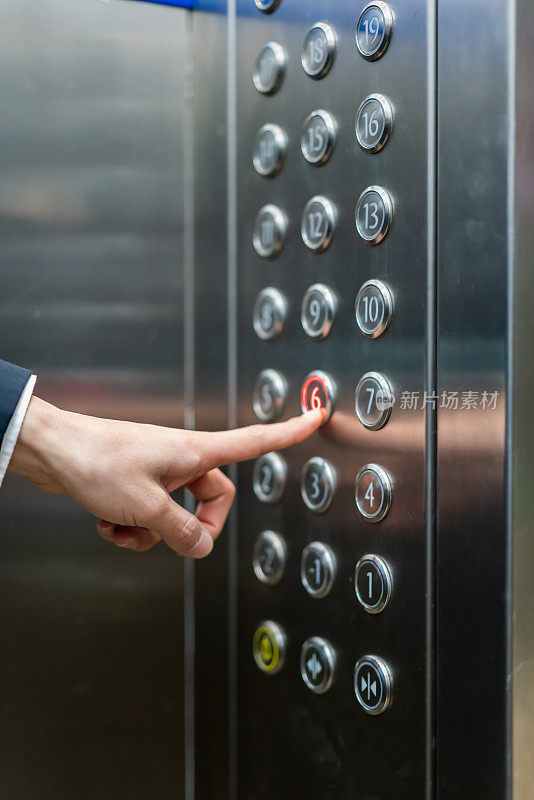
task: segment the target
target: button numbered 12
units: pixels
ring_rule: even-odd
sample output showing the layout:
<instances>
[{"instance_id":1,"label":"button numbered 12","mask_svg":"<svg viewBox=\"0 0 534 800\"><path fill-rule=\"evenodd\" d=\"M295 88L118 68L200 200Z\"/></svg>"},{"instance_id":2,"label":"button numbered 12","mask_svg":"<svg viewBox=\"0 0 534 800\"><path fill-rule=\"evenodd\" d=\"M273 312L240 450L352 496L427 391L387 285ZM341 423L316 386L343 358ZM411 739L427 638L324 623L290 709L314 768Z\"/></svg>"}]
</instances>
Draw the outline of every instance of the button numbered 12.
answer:
<instances>
[{"instance_id":1,"label":"button numbered 12","mask_svg":"<svg viewBox=\"0 0 534 800\"><path fill-rule=\"evenodd\" d=\"M302 214L301 225L301 235L304 242L309 249L315 252L322 252L328 247L332 239L336 220L336 214L334 205L325 197L321 196L315 196L309 200L304 209Z\"/></svg>"}]
</instances>

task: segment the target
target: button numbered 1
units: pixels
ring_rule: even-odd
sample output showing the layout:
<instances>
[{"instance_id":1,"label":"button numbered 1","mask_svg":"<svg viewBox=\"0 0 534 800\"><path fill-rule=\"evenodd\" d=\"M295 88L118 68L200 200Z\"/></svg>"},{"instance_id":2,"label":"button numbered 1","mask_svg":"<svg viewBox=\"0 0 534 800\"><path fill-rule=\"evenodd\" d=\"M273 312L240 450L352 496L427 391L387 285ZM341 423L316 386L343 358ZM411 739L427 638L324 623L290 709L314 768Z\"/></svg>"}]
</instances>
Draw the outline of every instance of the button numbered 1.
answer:
<instances>
[{"instance_id":1,"label":"button numbered 1","mask_svg":"<svg viewBox=\"0 0 534 800\"><path fill-rule=\"evenodd\" d=\"M264 258L273 258L278 255L282 248L284 242L287 224L286 216L282 210L273 204L267 204L261 208L256 217L253 229L253 244L254 248L259 255Z\"/></svg>"},{"instance_id":2,"label":"button numbered 1","mask_svg":"<svg viewBox=\"0 0 534 800\"><path fill-rule=\"evenodd\" d=\"M312 78L317 80L325 76L331 68L335 56L336 44L336 34L331 26L322 22L318 22L307 33L304 40L301 57L302 66L305 72Z\"/></svg>"},{"instance_id":3,"label":"button numbered 1","mask_svg":"<svg viewBox=\"0 0 534 800\"><path fill-rule=\"evenodd\" d=\"M392 583L391 572L388 565L381 557L371 554L366 554L358 562L355 569L354 586L357 599L364 609L371 614L378 614L385 608L389 601L392 590Z\"/></svg>"},{"instance_id":4,"label":"button numbered 1","mask_svg":"<svg viewBox=\"0 0 534 800\"><path fill-rule=\"evenodd\" d=\"M394 397L392 387L385 376L377 372L370 372L363 375L358 384L355 391L355 410L358 418L362 425L370 430L378 430L384 427L389 420L394 402Z\"/></svg>"},{"instance_id":5,"label":"button numbered 1","mask_svg":"<svg viewBox=\"0 0 534 800\"><path fill-rule=\"evenodd\" d=\"M256 60L253 73L253 82L257 91L267 95L275 93L279 88L282 82L284 76L287 59L284 49L277 43L272 41L263 45L258 54Z\"/></svg>"},{"instance_id":6,"label":"button numbered 1","mask_svg":"<svg viewBox=\"0 0 534 800\"><path fill-rule=\"evenodd\" d=\"M318 166L324 164L329 158L332 152L336 133L337 126L332 115L322 109L318 109L310 113L303 125L301 140L301 151L305 159L311 164Z\"/></svg>"},{"instance_id":7,"label":"button numbered 1","mask_svg":"<svg viewBox=\"0 0 534 800\"><path fill-rule=\"evenodd\" d=\"M261 372L256 380L253 393L253 405L254 411L259 420L263 422L273 422L279 420L282 415L284 409L287 392L287 383L282 375L276 371L271 369L266 369Z\"/></svg>"},{"instance_id":8,"label":"button numbered 1","mask_svg":"<svg viewBox=\"0 0 534 800\"><path fill-rule=\"evenodd\" d=\"M328 247L332 239L336 220L336 214L334 205L325 197L321 196L315 196L308 201L303 211L301 222L301 235L304 242L309 249L315 252L322 252Z\"/></svg>"},{"instance_id":9,"label":"button numbered 1","mask_svg":"<svg viewBox=\"0 0 534 800\"><path fill-rule=\"evenodd\" d=\"M336 486L336 478L334 469L330 463L319 457L314 457L307 461L303 468L301 476L301 496L308 509L316 513L323 513L328 509L332 501Z\"/></svg>"},{"instance_id":10,"label":"button numbered 1","mask_svg":"<svg viewBox=\"0 0 534 800\"><path fill-rule=\"evenodd\" d=\"M286 318L287 312L287 301L284 295L278 290L272 287L267 287L259 293L254 306L253 315L253 327L256 334L259 338L265 341L272 341L278 338L282 333Z\"/></svg>"},{"instance_id":11,"label":"button numbered 1","mask_svg":"<svg viewBox=\"0 0 534 800\"><path fill-rule=\"evenodd\" d=\"M393 203L390 195L384 188L377 186L368 186L361 194L357 202L355 213L355 223L357 232L366 243L373 245L377 245L385 239L391 225L393 216Z\"/></svg>"},{"instance_id":12,"label":"button numbered 1","mask_svg":"<svg viewBox=\"0 0 534 800\"><path fill-rule=\"evenodd\" d=\"M357 24L356 35L357 47L362 57L369 61L377 60L384 54L389 44L393 29L394 19L392 10L388 4L379 0L375 0L364 7Z\"/></svg>"},{"instance_id":13,"label":"button numbered 1","mask_svg":"<svg viewBox=\"0 0 534 800\"><path fill-rule=\"evenodd\" d=\"M391 292L387 285L381 281L373 279L364 283L358 292L355 303L355 318L360 331L367 337L373 339L380 337L387 329L391 321L393 310L393 300Z\"/></svg>"},{"instance_id":14,"label":"button numbered 1","mask_svg":"<svg viewBox=\"0 0 534 800\"><path fill-rule=\"evenodd\" d=\"M377 464L367 464L360 471L355 482L355 501L358 510L365 520L375 523L381 521L387 514L392 504L392 484L387 471Z\"/></svg>"},{"instance_id":15,"label":"button numbered 1","mask_svg":"<svg viewBox=\"0 0 534 800\"><path fill-rule=\"evenodd\" d=\"M255 542L253 553L253 569L258 580L265 584L274 585L279 582L284 572L286 557L286 549L285 544L280 535L272 531L263 531Z\"/></svg>"},{"instance_id":16,"label":"button numbered 1","mask_svg":"<svg viewBox=\"0 0 534 800\"><path fill-rule=\"evenodd\" d=\"M272 452L259 457L254 464L253 475L253 489L256 496L260 501L269 504L274 504L280 500L285 489L287 474L287 465L284 459L277 453Z\"/></svg>"},{"instance_id":17,"label":"button numbered 1","mask_svg":"<svg viewBox=\"0 0 534 800\"><path fill-rule=\"evenodd\" d=\"M361 147L369 153L377 153L383 149L389 138L392 129L393 115L392 107L389 101L383 94L370 94L362 103L357 111L355 129L357 140Z\"/></svg>"},{"instance_id":18,"label":"button numbered 1","mask_svg":"<svg viewBox=\"0 0 534 800\"><path fill-rule=\"evenodd\" d=\"M302 552L300 567L300 573L301 581L303 586L310 596L317 599L321 599L327 596L330 592L334 581L336 570L336 560L333 551L326 544L319 542L312 542Z\"/></svg>"},{"instance_id":19,"label":"button numbered 1","mask_svg":"<svg viewBox=\"0 0 534 800\"><path fill-rule=\"evenodd\" d=\"M282 166L287 147L287 136L280 126L269 123L263 126L258 132L253 155L253 165L259 175L266 177L272 177L278 173Z\"/></svg>"}]
</instances>

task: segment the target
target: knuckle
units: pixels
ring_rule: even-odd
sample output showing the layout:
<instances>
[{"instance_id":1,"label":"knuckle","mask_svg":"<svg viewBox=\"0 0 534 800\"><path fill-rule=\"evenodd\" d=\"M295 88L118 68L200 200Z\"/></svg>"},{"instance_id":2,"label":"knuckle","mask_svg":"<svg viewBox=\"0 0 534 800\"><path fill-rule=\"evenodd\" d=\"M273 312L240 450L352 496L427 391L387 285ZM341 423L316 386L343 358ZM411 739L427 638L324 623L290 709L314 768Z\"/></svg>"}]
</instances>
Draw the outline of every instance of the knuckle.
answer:
<instances>
[{"instance_id":1,"label":"knuckle","mask_svg":"<svg viewBox=\"0 0 534 800\"><path fill-rule=\"evenodd\" d=\"M179 533L179 538L181 546L184 552L187 552L193 548L199 541L203 531L203 527L199 520L193 516L186 520Z\"/></svg>"},{"instance_id":2,"label":"knuckle","mask_svg":"<svg viewBox=\"0 0 534 800\"><path fill-rule=\"evenodd\" d=\"M169 502L168 497L162 494L157 494L148 501L144 515L149 523L156 525L168 511Z\"/></svg>"}]
</instances>

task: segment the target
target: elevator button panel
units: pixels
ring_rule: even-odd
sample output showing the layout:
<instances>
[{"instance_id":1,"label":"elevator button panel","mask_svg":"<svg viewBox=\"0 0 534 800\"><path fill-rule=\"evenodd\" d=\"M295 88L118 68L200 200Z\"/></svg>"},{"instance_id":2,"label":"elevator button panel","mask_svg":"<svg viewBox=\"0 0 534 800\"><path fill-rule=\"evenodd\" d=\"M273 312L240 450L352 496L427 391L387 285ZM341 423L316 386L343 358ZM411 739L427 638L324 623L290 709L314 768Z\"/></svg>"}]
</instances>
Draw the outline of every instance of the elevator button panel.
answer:
<instances>
[{"instance_id":1,"label":"elevator button panel","mask_svg":"<svg viewBox=\"0 0 534 800\"><path fill-rule=\"evenodd\" d=\"M287 393L287 383L284 377L278 371L271 369L266 369L261 372L256 380L253 393L253 405L254 411L259 420L263 422L274 422L279 420L283 414Z\"/></svg>"},{"instance_id":2,"label":"elevator button panel","mask_svg":"<svg viewBox=\"0 0 534 800\"><path fill-rule=\"evenodd\" d=\"M361 707L369 714L378 715L384 712L391 703L392 695L392 675L389 667L382 659L374 655L364 655L357 662L354 669L354 689L356 697Z\"/></svg>"},{"instance_id":3,"label":"elevator button panel","mask_svg":"<svg viewBox=\"0 0 534 800\"><path fill-rule=\"evenodd\" d=\"M327 162L331 155L334 147L337 125L333 116L327 111L319 109L310 113L303 123L301 142L301 151L306 161L315 166L319 166Z\"/></svg>"},{"instance_id":4,"label":"elevator button panel","mask_svg":"<svg viewBox=\"0 0 534 800\"><path fill-rule=\"evenodd\" d=\"M280 291L273 287L267 287L259 293L254 306L253 315L253 327L255 332L259 338L265 341L272 341L278 338L281 334L283 330L287 314L287 299Z\"/></svg>"},{"instance_id":5,"label":"elevator button panel","mask_svg":"<svg viewBox=\"0 0 534 800\"><path fill-rule=\"evenodd\" d=\"M357 600L366 611L371 614L377 614L384 610L390 600L392 589L392 580L390 568L384 559L376 555L368 554L359 559L355 569L354 584Z\"/></svg>"},{"instance_id":6,"label":"elevator button panel","mask_svg":"<svg viewBox=\"0 0 534 800\"><path fill-rule=\"evenodd\" d=\"M265 13L271 13L276 10L276 9L280 4L281 0L254 0L256 7L261 11Z\"/></svg>"},{"instance_id":7,"label":"elevator button panel","mask_svg":"<svg viewBox=\"0 0 534 800\"><path fill-rule=\"evenodd\" d=\"M300 573L302 585L311 597L318 599L325 598L330 592L335 579L336 569L336 558L331 548L327 545L321 542L311 542L302 552L300 567Z\"/></svg>"},{"instance_id":8,"label":"elevator button panel","mask_svg":"<svg viewBox=\"0 0 534 800\"><path fill-rule=\"evenodd\" d=\"M371 245L378 245L385 239L391 225L393 216L393 202L388 191L380 186L368 186L361 194L358 200L355 211L355 223L358 234L365 242Z\"/></svg>"},{"instance_id":9,"label":"elevator button panel","mask_svg":"<svg viewBox=\"0 0 534 800\"><path fill-rule=\"evenodd\" d=\"M377 464L367 464L359 472L355 482L355 499L357 508L364 519L370 522L379 522L388 514L392 501L392 489L391 480L386 470Z\"/></svg>"},{"instance_id":10,"label":"elevator button panel","mask_svg":"<svg viewBox=\"0 0 534 800\"><path fill-rule=\"evenodd\" d=\"M329 287L323 284L317 283L308 288L303 298L301 309L301 321L302 327L307 335L314 340L321 340L326 338L330 334L334 321L337 309L337 298L333 290Z\"/></svg>"},{"instance_id":11,"label":"elevator button panel","mask_svg":"<svg viewBox=\"0 0 534 800\"><path fill-rule=\"evenodd\" d=\"M268 42L262 46L257 56L253 73L253 83L258 92L268 95L273 94L279 89L283 80L286 66L286 54L282 46L275 42Z\"/></svg>"},{"instance_id":12,"label":"elevator button panel","mask_svg":"<svg viewBox=\"0 0 534 800\"><path fill-rule=\"evenodd\" d=\"M391 8L387 3L377 0L366 5L358 19L356 34L356 44L362 57L369 61L374 61L378 59L385 53L391 38L394 20Z\"/></svg>"},{"instance_id":13,"label":"elevator button panel","mask_svg":"<svg viewBox=\"0 0 534 800\"><path fill-rule=\"evenodd\" d=\"M253 155L253 164L258 174L265 177L272 177L276 175L282 167L287 148L287 136L280 126L272 123L267 123L260 128L257 135Z\"/></svg>"},{"instance_id":14,"label":"elevator button panel","mask_svg":"<svg viewBox=\"0 0 534 800\"><path fill-rule=\"evenodd\" d=\"M311 250L315 252L322 252L330 245L333 235L336 222L336 212L333 203L325 197L321 196L314 196L306 204L303 211L301 221L301 234L304 244Z\"/></svg>"},{"instance_id":15,"label":"elevator button panel","mask_svg":"<svg viewBox=\"0 0 534 800\"><path fill-rule=\"evenodd\" d=\"M286 485L287 473L287 465L285 460L280 454L272 452L262 456L255 461L253 472L253 487L256 497L262 502L269 504L274 504L278 502L282 496Z\"/></svg>"},{"instance_id":16,"label":"elevator button panel","mask_svg":"<svg viewBox=\"0 0 534 800\"><path fill-rule=\"evenodd\" d=\"M358 419L365 428L372 430L378 430L384 427L389 420L394 400L393 390L387 378L379 372L370 372L365 374L360 378L355 391L355 409Z\"/></svg>"},{"instance_id":17,"label":"elevator button panel","mask_svg":"<svg viewBox=\"0 0 534 800\"><path fill-rule=\"evenodd\" d=\"M360 331L368 338L375 339L381 336L388 329L393 313L393 299L390 289L383 281L372 279L365 282L358 292L355 303L355 318Z\"/></svg>"},{"instance_id":18,"label":"elevator button panel","mask_svg":"<svg viewBox=\"0 0 534 800\"><path fill-rule=\"evenodd\" d=\"M287 222L285 213L274 204L268 204L261 208L256 217L253 229L253 244L254 248L259 255L264 258L272 258L278 255L282 248L284 242Z\"/></svg>"},{"instance_id":19,"label":"elevator button panel","mask_svg":"<svg viewBox=\"0 0 534 800\"><path fill-rule=\"evenodd\" d=\"M334 30L329 24L322 22L317 22L306 34L302 48L301 61L304 70L312 79L319 79L325 76L331 68L335 56L336 44L336 35Z\"/></svg>"},{"instance_id":20,"label":"elevator button panel","mask_svg":"<svg viewBox=\"0 0 534 800\"><path fill-rule=\"evenodd\" d=\"M357 112L355 129L357 141L363 149L370 153L378 153L386 145L391 132L393 120L393 113L391 103L384 95L376 93L368 96L361 104Z\"/></svg>"},{"instance_id":21,"label":"elevator button panel","mask_svg":"<svg viewBox=\"0 0 534 800\"><path fill-rule=\"evenodd\" d=\"M330 507L336 488L336 475L333 466L327 461L320 457L313 457L307 461L303 468L301 476L301 495L304 502L308 509L316 513L323 513Z\"/></svg>"},{"instance_id":22,"label":"elevator button panel","mask_svg":"<svg viewBox=\"0 0 534 800\"><path fill-rule=\"evenodd\" d=\"M309 689L316 694L323 694L329 690L334 680L335 668L335 653L331 644L321 637L315 636L305 641L302 647L300 663L301 675L304 682Z\"/></svg>"},{"instance_id":23,"label":"elevator button panel","mask_svg":"<svg viewBox=\"0 0 534 800\"><path fill-rule=\"evenodd\" d=\"M314 410L324 409L326 413L323 424L327 423L333 413L336 396L336 387L332 378L326 373L322 371L316 371L309 374L304 381L301 392L301 410L304 412Z\"/></svg>"},{"instance_id":24,"label":"elevator button panel","mask_svg":"<svg viewBox=\"0 0 534 800\"><path fill-rule=\"evenodd\" d=\"M273 675L280 671L284 664L286 648L286 636L282 626L271 620L264 620L256 629L253 638L253 653L254 659L258 667L262 672Z\"/></svg>"},{"instance_id":25,"label":"elevator button panel","mask_svg":"<svg viewBox=\"0 0 534 800\"><path fill-rule=\"evenodd\" d=\"M268 530L262 532L257 539L253 551L253 569L256 576L260 582L270 585L274 585L279 582L284 572L286 559L286 547L283 539L278 533Z\"/></svg>"}]
</instances>

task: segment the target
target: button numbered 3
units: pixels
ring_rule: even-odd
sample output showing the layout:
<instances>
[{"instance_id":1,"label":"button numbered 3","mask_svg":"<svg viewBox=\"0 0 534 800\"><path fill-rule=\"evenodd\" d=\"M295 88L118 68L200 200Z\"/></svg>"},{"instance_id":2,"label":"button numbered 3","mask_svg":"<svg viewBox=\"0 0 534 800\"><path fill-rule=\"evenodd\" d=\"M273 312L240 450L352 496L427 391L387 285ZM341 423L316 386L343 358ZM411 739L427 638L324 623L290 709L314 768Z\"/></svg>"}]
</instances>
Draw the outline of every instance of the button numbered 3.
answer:
<instances>
[{"instance_id":1,"label":"button numbered 3","mask_svg":"<svg viewBox=\"0 0 534 800\"><path fill-rule=\"evenodd\" d=\"M301 496L308 509L316 513L324 513L330 506L335 492L336 484L336 477L334 469L330 463L319 457L314 457L307 461L303 468L301 476Z\"/></svg>"}]
</instances>

